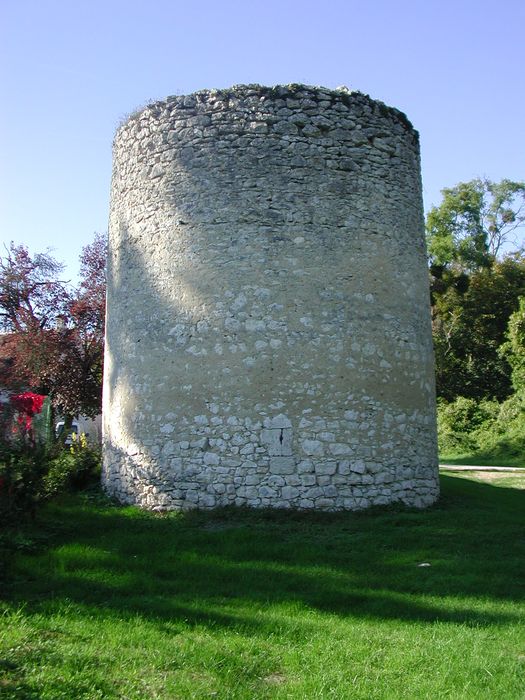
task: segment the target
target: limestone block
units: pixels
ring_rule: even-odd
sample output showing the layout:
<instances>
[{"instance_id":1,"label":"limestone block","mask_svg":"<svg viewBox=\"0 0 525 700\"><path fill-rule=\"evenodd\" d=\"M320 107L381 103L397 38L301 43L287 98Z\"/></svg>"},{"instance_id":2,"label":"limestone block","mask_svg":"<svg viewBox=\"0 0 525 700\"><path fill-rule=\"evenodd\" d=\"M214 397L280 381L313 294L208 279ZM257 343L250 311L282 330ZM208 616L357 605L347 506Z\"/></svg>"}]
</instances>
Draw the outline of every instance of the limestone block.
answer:
<instances>
[{"instance_id":1,"label":"limestone block","mask_svg":"<svg viewBox=\"0 0 525 700\"><path fill-rule=\"evenodd\" d=\"M335 474L337 467L337 463L334 461L322 461L324 462L319 462L315 464L315 473L319 475L331 475Z\"/></svg>"},{"instance_id":2,"label":"limestone block","mask_svg":"<svg viewBox=\"0 0 525 700\"><path fill-rule=\"evenodd\" d=\"M353 452L349 445L342 443L333 443L329 445L329 450L331 454L336 456L349 455Z\"/></svg>"},{"instance_id":3,"label":"limestone block","mask_svg":"<svg viewBox=\"0 0 525 700\"><path fill-rule=\"evenodd\" d=\"M267 446L268 454L274 456L288 456L292 455L292 432L291 428L266 428L261 431L260 439L261 444Z\"/></svg>"},{"instance_id":4,"label":"limestone block","mask_svg":"<svg viewBox=\"0 0 525 700\"><path fill-rule=\"evenodd\" d=\"M291 500L296 498L301 494L298 488L290 486L284 486L281 491L281 495L283 499L287 500Z\"/></svg>"},{"instance_id":5,"label":"limestone block","mask_svg":"<svg viewBox=\"0 0 525 700\"><path fill-rule=\"evenodd\" d=\"M270 472L273 474L293 474L295 470L295 462L293 457L271 457L270 460Z\"/></svg>"},{"instance_id":6,"label":"limestone block","mask_svg":"<svg viewBox=\"0 0 525 700\"><path fill-rule=\"evenodd\" d=\"M259 495L263 498L272 498L276 496L277 496L277 490L269 487L270 486L261 486L259 489Z\"/></svg>"},{"instance_id":7,"label":"limestone block","mask_svg":"<svg viewBox=\"0 0 525 700\"><path fill-rule=\"evenodd\" d=\"M303 440L301 444L303 452L307 455L316 456L324 456L324 447L322 443L318 440L305 439L307 440Z\"/></svg>"}]
</instances>

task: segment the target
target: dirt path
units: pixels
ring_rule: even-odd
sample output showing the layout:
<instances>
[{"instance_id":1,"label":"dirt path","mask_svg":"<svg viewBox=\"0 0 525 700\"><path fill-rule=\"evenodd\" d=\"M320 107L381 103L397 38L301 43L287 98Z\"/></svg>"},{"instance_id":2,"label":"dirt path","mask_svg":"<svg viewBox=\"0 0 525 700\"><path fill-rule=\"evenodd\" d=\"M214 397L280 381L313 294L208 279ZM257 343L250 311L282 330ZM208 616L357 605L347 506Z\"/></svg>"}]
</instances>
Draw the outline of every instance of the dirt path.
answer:
<instances>
[{"instance_id":1,"label":"dirt path","mask_svg":"<svg viewBox=\"0 0 525 700\"><path fill-rule=\"evenodd\" d=\"M440 471L445 472L456 472L457 476L495 485L520 489L525 491L525 469L512 467L473 466L461 465L440 465Z\"/></svg>"},{"instance_id":2,"label":"dirt path","mask_svg":"<svg viewBox=\"0 0 525 700\"><path fill-rule=\"evenodd\" d=\"M454 465L440 464L439 467L441 470L452 471L468 471L491 472L512 472L523 473L525 476L525 468L517 467L488 466L470 465Z\"/></svg>"}]
</instances>

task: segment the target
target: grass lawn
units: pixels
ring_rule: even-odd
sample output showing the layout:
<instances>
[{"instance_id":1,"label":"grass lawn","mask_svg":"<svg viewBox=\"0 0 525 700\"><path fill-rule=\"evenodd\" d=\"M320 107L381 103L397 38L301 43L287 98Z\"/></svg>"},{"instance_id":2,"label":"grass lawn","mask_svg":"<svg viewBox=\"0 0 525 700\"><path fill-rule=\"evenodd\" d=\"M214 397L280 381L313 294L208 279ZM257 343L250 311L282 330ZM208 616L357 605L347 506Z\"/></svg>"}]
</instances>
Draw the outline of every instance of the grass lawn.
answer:
<instances>
[{"instance_id":1,"label":"grass lawn","mask_svg":"<svg viewBox=\"0 0 525 700\"><path fill-rule=\"evenodd\" d=\"M463 452L459 450L447 453L440 451L439 460L441 464L461 465L492 466L512 467L525 468L525 453L522 447L523 439L519 440L519 445L507 439L502 439L500 443L487 450L481 450L470 452Z\"/></svg>"},{"instance_id":2,"label":"grass lawn","mask_svg":"<svg viewBox=\"0 0 525 700\"><path fill-rule=\"evenodd\" d=\"M522 472L516 472L480 471L461 472L453 474L459 478L463 478L502 487L525 490L525 470ZM448 473L445 468L443 473Z\"/></svg>"},{"instance_id":3,"label":"grass lawn","mask_svg":"<svg viewBox=\"0 0 525 700\"><path fill-rule=\"evenodd\" d=\"M525 468L525 458L523 454L519 454L502 452L497 454L491 453L482 453L472 454L468 453L464 454L458 453L440 454L440 464L460 465L493 466L512 467Z\"/></svg>"},{"instance_id":4,"label":"grass lawn","mask_svg":"<svg viewBox=\"0 0 525 700\"><path fill-rule=\"evenodd\" d=\"M510 484L465 478L466 474L442 475L442 499L428 511L392 509L330 515L238 510L160 516L110 504L95 492L65 498L42 509L34 526L4 534L0 543L4 564L0 586L0 697L42 700L238 698L347 698L368 700L378 698L521 699L525 698L525 490L525 476Z\"/></svg>"}]
</instances>

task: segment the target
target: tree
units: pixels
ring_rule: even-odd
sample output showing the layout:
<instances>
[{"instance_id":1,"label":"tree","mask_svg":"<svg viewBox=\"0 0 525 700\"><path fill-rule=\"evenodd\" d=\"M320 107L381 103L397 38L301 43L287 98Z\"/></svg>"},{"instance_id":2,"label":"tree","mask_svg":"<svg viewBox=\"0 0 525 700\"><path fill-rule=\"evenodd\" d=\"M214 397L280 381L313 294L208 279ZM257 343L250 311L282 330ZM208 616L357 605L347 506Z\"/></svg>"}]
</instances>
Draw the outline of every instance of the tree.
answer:
<instances>
[{"instance_id":1,"label":"tree","mask_svg":"<svg viewBox=\"0 0 525 700\"><path fill-rule=\"evenodd\" d=\"M29 331L53 327L56 323L57 319L66 310L67 300L65 282L58 280L58 274L64 267L47 253L31 256L25 246L11 243L4 257L0 257L0 324L3 330L21 333Z\"/></svg>"},{"instance_id":2,"label":"tree","mask_svg":"<svg viewBox=\"0 0 525 700\"><path fill-rule=\"evenodd\" d=\"M505 179L498 183L479 178L442 190L443 200L439 206L432 208L428 214L426 224L428 249L431 267L442 276L444 270L453 270L457 273L470 273L485 267L489 269L508 243L514 243L513 238L517 229L525 223L525 182L516 182Z\"/></svg>"},{"instance_id":3,"label":"tree","mask_svg":"<svg viewBox=\"0 0 525 700\"><path fill-rule=\"evenodd\" d=\"M443 202L429 211L426 224L429 259L434 344L436 357L438 395L448 400L463 396L475 399L490 398L505 399L512 391L509 365L498 350L505 339L509 317L518 307L518 298L525 293L525 259L519 250L512 255L501 256L513 241L518 228L525 223L525 182L515 182L505 179L498 183L479 178L442 190Z\"/></svg>"},{"instance_id":4,"label":"tree","mask_svg":"<svg viewBox=\"0 0 525 700\"><path fill-rule=\"evenodd\" d=\"M52 338L55 348L50 354L51 361L41 375L49 388L53 403L66 416L75 416L81 414L93 417L101 412L105 314L105 298L106 282L105 278L107 247L105 237L97 233L92 244L84 247L81 256L80 285L70 297L66 313L61 320L61 324Z\"/></svg>"},{"instance_id":5,"label":"tree","mask_svg":"<svg viewBox=\"0 0 525 700\"><path fill-rule=\"evenodd\" d=\"M491 268L482 268L468 276L467 284L450 284L437 292L434 285L432 312L433 334L436 362L437 395L451 401L460 396L476 399L491 398L506 399L512 391L511 374L509 364L499 351L500 346L505 342L509 318L519 307L519 298L525 295L525 257L517 254L495 262Z\"/></svg>"},{"instance_id":6,"label":"tree","mask_svg":"<svg viewBox=\"0 0 525 700\"><path fill-rule=\"evenodd\" d=\"M76 414L93 416L100 412L103 356L106 242L103 236L97 235L93 243L84 248L81 257L80 285L75 289L57 276L63 267L48 253L31 256L25 247L11 243L6 255L0 259L0 316L2 328L6 333L3 337L3 365L0 369L2 383L13 388L25 387L49 395L54 409L66 416L66 426Z\"/></svg>"},{"instance_id":7,"label":"tree","mask_svg":"<svg viewBox=\"0 0 525 700\"><path fill-rule=\"evenodd\" d=\"M44 369L49 356L50 335L55 331L60 319L66 314L70 299L66 283L58 278L63 266L47 253L36 254L32 258L25 246L11 243L4 256L0 258L0 326L5 334L2 338L2 350L3 364L1 380L3 384L12 387L39 384L35 379Z\"/></svg>"},{"instance_id":8,"label":"tree","mask_svg":"<svg viewBox=\"0 0 525 700\"><path fill-rule=\"evenodd\" d=\"M525 297L521 297L519 301L519 308L510 316L508 327L507 342L502 345L500 349L500 353L509 363L512 369L512 383L515 390L523 394L525 387Z\"/></svg>"}]
</instances>

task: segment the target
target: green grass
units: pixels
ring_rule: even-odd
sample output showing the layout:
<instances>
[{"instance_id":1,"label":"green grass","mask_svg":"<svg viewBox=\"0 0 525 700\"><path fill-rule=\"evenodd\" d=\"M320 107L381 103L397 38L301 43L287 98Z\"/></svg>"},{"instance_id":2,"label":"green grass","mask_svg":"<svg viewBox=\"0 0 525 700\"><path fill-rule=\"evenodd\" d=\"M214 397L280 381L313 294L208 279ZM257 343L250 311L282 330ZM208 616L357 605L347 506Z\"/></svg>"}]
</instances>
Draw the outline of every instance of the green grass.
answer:
<instances>
[{"instance_id":1,"label":"green grass","mask_svg":"<svg viewBox=\"0 0 525 700\"><path fill-rule=\"evenodd\" d=\"M40 513L36 524L3 536L4 571L0 586L3 614L0 618L0 697L48 700L219 698L375 699L380 698L523 699L525 667L524 491L476 482L463 476L442 476L443 495L437 506L425 511L392 508L363 513L317 514L234 510L161 516L112 505L94 493L66 498L48 506Z\"/></svg>"},{"instance_id":2,"label":"green grass","mask_svg":"<svg viewBox=\"0 0 525 700\"><path fill-rule=\"evenodd\" d=\"M525 489L525 469L523 473L492 472L480 471L460 472L454 475L460 478L474 480L483 483L488 483L493 486L502 488ZM446 469L444 471L446 474Z\"/></svg>"},{"instance_id":3,"label":"green grass","mask_svg":"<svg viewBox=\"0 0 525 700\"><path fill-rule=\"evenodd\" d=\"M522 454L506 453L505 452L496 454L489 452L465 453L457 452L459 453L440 454L439 460L441 464L462 465L491 466L514 467L525 468L525 458Z\"/></svg>"}]
</instances>

